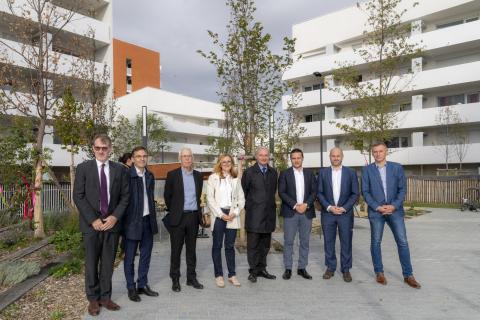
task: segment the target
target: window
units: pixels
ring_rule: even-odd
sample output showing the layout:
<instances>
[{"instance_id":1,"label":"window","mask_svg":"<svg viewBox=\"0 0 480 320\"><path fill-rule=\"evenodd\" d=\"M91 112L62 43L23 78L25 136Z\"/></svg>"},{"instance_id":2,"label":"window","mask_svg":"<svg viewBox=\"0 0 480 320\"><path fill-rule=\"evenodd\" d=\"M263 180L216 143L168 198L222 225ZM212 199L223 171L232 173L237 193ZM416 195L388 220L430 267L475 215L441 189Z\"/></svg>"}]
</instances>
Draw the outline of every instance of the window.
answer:
<instances>
[{"instance_id":1,"label":"window","mask_svg":"<svg viewBox=\"0 0 480 320\"><path fill-rule=\"evenodd\" d=\"M304 88L304 92L307 92L312 91L312 87L311 86L307 86L305 87Z\"/></svg>"},{"instance_id":2,"label":"window","mask_svg":"<svg viewBox=\"0 0 480 320\"><path fill-rule=\"evenodd\" d=\"M363 81L363 76L362 75L358 75L358 77L356 79L357 82L359 83Z\"/></svg>"},{"instance_id":3,"label":"window","mask_svg":"<svg viewBox=\"0 0 480 320\"><path fill-rule=\"evenodd\" d=\"M305 118L305 122L312 122L313 120L313 115L306 115Z\"/></svg>"},{"instance_id":4,"label":"window","mask_svg":"<svg viewBox=\"0 0 480 320\"><path fill-rule=\"evenodd\" d=\"M465 102L465 95L463 94L457 94L459 95L455 95L440 97L438 97L438 105L439 107L455 105L460 104L464 104Z\"/></svg>"},{"instance_id":5,"label":"window","mask_svg":"<svg viewBox=\"0 0 480 320\"><path fill-rule=\"evenodd\" d=\"M473 18L469 18L465 20L466 23L471 22L473 22L479 20L479 17L471 17Z\"/></svg>"},{"instance_id":6,"label":"window","mask_svg":"<svg viewBox=\"0 0 480 320\"><path fill-rule=\"evenodd\" d=\"M480 102L480 93L470 93L472 94L467 94L467 103L476 103Z\"/></svg>"},{"instance_id":7,"label":"window","mask_svg":"<svg viewBox=\"0 0 480 320\"><path fill-rule=\"evenodd\" d=\"M394 148L407 147L409 146L408 139L409 141L408 137L392 137L391 140L386 142L388 148Z\"/></svg>"},{"instance_id":8,"label":"window","mask_svg":"<svg viewBox=\"0 0 480 320\"><path fill-rule=\"evenodd\" d=\"M449 23L440 24L436 26L438 30L439 29L451 27L457 25L463 24L464 22L464 20L456 20L458 21L447 22Z\"/></svg>"},{"instance_id":9,"label":"window","mask_svg":"<svg viewBox=\"0 0 480 320\"><path fill-rule=\"evenodd\" d=\"M313 85L313 90L319 90L320 88L320 84L317 84Z\"/></svg>"},{"instance_id":10,"label":"window","mask_svg":"<svg viewBox=\"0 0 480 320\"><path fill-rule=\"evenodd\" d=\"M132 67L132 60L128 58L126 60L126 65L127 69L131 69Z\"/></svg>"},{"instance_id":11,"label":"window","mask_svg":"<svg viewBox=\"0 0 480 320\"><path fill-rule=\"evenodd\" d=\"M407 111L412 109L411 107L411 103L403 103L405 104L400 104L399 110L400 112Z\"/></svg>"}]
</instances>

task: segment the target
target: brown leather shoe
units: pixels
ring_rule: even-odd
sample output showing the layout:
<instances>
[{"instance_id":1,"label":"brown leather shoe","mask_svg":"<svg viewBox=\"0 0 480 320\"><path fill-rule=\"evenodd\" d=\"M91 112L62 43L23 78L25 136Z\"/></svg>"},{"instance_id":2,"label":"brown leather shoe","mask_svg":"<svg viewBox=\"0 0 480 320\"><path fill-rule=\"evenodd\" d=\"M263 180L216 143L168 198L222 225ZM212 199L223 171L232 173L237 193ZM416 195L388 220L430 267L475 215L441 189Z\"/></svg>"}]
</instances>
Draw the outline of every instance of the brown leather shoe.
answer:
<instances>
[{"instance_id":1,"label":"brown leather shoe","mask_svg":"<svg viewBox=\"0 0 480 320\"><path fill-rule=\"evenodd\" d=\"M346 272L344 273L343 274L343 280L348 283L351 282L352 282L352 277L350 273L351 272Z\"/></svg>"},{"instance_id":2,"label":"brown leather shoe","mask_svg":"<svg viewBox=\"0 0 480 320\"><path fill-rule=\"evenodd\" d=\"M89 301L88 309L88 313L92 316L97 316L100 312L100 307L98 301L94 300L95 301Z\"/></svg>"},{"instance_id":3,"label":"brown leather shoe","mask_svg":"<svg viewBox=\"0 0 480 320\"><path fill-rule=\"evenodd\" d=\"M377 273L376 276L376 282L381 283L379 284L386 285L387 283L387 281L384 275L384 273Z\"/></svg>"},{"instance_id":4,"label":"brown leather shoe","mask_svg":"<svg viewBox=\"0 0 480 320\"><path fill-rule=\"evenodd\" d=\"M104 300L100 300L99 303L100 306L104 306L107 309L111 311L116 311L120 309L120 306L115 303L110 299L106 299Z\"/></svg>"},{"instance_id":5,"label":"brown leather shoe","mask_svg":"<svg viewBox=\"0 0 480 320\"><path fill-rule=\"evenodd\" d=\"M411 287L416 289L420 289L421 287L421 285L415 280L414 276L410 276L406 278L404 278L404 282L408 284Z\"/></svg>"},{"instance_id":6,"label":"brown leather shoe","mask_svg":"<svg viewBox=\"0 0 480 320\"><path fill-rule=\"evenodd\" d=\"M323 275L323 279L327 279L325 280L332 278L334 276L334 272L327 269Z\"/></svg>"}]
</instances>

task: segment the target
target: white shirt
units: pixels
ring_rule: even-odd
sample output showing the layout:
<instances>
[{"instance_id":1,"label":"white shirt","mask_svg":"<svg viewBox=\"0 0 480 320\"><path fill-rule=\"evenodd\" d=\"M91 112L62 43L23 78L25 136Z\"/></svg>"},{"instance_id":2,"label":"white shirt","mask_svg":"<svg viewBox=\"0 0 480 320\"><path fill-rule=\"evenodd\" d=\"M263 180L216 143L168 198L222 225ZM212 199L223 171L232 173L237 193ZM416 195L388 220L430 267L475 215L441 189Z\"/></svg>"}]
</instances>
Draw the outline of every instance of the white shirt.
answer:
<instances>
[{"instance_id":1,"label":"white shirt","mask_svg":"<svg viewBox=\"0 0 480 320\"><path fill-rule=\"evenodd\" d=\"M342 171L342 167L338 168L340 169L334 169L332 166L332 184L333 194L335 206L338 206L338 202L340 197L341 187Z\"/></svg>"},{"instance_id":2,"label":"white shirt","mask_svg":"<svg viewBox=\"0 0 480 320\"><path fill-rule=\"evenodd\" d=\"M144 216L146 216L150 214L149 210L148 197L146 186L145 173L145 169L142 171L140 171L136 166L135 168L138 176L142 178L143 184L144 196L143 215Z\"/></svg>"},{"instance_id":3,"label":"white shirt","mask_svg":"<svg viewBox=\"0 0 480 320\"><path fill-rule=\"evenodd\" d=\"M99 179L100 185L101 183L101 173L102 165L105 164L104 171L106 176L107 186L108 202L110 202L110 187L109 166L109 162L108 160L104 163L96 159L97 166Z\"/></svg>"},{"instance_id":4,"label":"white shirt","mask_svg":"<svg viewBox=\"0 0 480 320\"><path fill-rule=\"evenodd\" d=\"M219 190L219 200L220 198L219 204L220 208L222 208L226 209L231 207L232 203L232 179L230 175L227 175L224 179L220 179Z\"/></svg>"},{"instance_id":5,"label":"white shirt","mask_svg":"<svg viewBox=\"0 0 480 320\"><path fill-rule=\"evenodd\" d=\"M293 169L295 179L296 193L296 202L302 204L300 203L304 203L305 185L304 181L303 168L298 169L294 168Z\"/></svg>"}]
</instances>

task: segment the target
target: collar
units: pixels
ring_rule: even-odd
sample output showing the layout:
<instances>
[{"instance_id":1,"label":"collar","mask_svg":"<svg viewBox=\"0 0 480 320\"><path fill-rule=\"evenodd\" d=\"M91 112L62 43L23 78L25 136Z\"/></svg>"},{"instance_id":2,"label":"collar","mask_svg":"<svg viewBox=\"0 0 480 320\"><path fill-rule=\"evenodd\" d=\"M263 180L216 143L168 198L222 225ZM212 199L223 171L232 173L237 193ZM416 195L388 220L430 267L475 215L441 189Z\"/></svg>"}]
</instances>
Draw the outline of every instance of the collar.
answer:
<instances>
[{"instance_id":1,"label":"collar","mask_svg":"<svg viewBox=\"0 0 480 320\"><path fill-rule=\"evenodd\" d=\"M266 165L261 165L261 164L257 162L257 164L261 171L262 168L266 168L268 171L268 164Z\"/></svg>"},{"instance_id":2,"label":"collar","mask_svg":"<svg viewBox=\"0 0 480 320\"><path fill-rule=\"evenodd\" d=\"M297 169L292 166L293 171L299 173L303 173L303 167L301 167L298 169Z\"/></svg>"},{"instance_id":3,"label":"collar","mask_svg":"<svg viewBox=\"0 0 480 320\"><path fill-rule=\"evenodd\" d=\"M335 172L342 171L343 167L344 166L341 166L337 169L335 169L332 165L331 168L332 172Z\"/></svg>"},{"instance_id":4,"label":"collar","mask_svg":"<svg viewBox=\"0 0 480 320\"><path fill-rule=\"evenodd\" d=\"M182 167L181 168L182 173L188 175L192 175L194 170L193 169L189 171Z\"/></svg>"},{"instance_id":5,"label":"collar","mask_svg":"<svg viewBox=\"0 0 480 320\"><path fill-rule=\"evenodd\" d=\"M386 161L383 167L380 167L376 162L374 163L377 169L381 169L385 167L386 169L387 165L387 161Z\"/></svg>"},{"instance_id":6,"label":"collar","mask_svg":"<svg viewBox=\"0 0 480 320\"><path fill-rule=\"evenodd\" d=\"M134 167L136 172L139 177L143 177L146 173L146 168L143 169L143 171L140 171L135 165Z\"/></svg>"},{"instance_id":7,"label":"collar","mask_svg":"<svg viewBox=\"0 0 480 320\"><path fill-rule=\"evenodd\" d=\"M102 162L96 159L95 159L97 167L101 167L103 163L104 165L105 163L105 168L108 168L109 166L109 160L105 161L107 162Z\"/></svg>"}]
</instances>

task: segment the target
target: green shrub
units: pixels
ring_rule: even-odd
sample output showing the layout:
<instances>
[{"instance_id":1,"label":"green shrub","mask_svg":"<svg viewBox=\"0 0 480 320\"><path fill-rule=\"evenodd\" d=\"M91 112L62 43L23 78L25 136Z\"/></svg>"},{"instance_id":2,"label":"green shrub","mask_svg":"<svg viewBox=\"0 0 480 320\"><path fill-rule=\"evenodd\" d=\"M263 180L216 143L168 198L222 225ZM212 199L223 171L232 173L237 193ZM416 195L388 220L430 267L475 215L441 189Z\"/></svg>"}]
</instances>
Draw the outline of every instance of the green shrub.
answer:
<instances>
[{"instance_id":1,"label":"green shrub","mask_svg":"<svg viewBox=\"0 0 480 320\"><path fill-rule=\"evenodd\" d=\"M51 313L50 318L52 320L59 320L64 319L65 315L62 311L56 310Z\"/></svg>"},{"instance_id":2,"label":"green shrub","mask_svg":"<svg viewBox=\"0 0 480 320\"><path fill-rule=\"evenodd\" d=\"M62 264L53 267L49 270L49 274L54 277L57 278L61 278L70 276L74 274L78 274L81 272L82 268L82 260L81 260L77 258L74 258Z\"/></svg>"},{"instance_id":3,"label":"green shrub","mask_svg":"<svg viewBox=\"0 0 480 320\"><path fill-rule=\"evenodd\" d=\"M40 273L40 267L38 263L30 261L8 261L0 263L0 285L14 285L19 283L31 276L36 275Z\"/></svg>"}]
</instances>

